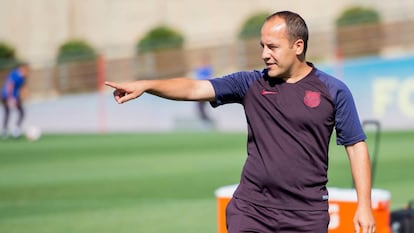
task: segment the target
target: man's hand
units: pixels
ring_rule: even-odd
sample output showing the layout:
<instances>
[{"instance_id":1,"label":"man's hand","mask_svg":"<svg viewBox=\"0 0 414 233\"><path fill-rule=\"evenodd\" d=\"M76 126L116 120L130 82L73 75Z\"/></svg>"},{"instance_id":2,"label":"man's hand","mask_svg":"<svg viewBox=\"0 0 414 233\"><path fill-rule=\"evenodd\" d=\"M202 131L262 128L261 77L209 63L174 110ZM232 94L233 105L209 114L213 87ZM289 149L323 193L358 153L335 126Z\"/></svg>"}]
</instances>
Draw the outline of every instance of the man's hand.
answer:
<instances>
[{"instance_id":1,"label":"man's hand","mask_svg":"<svg viewBox=\"0 0 414 233\"><path fill-rule=\"evenodd\" d=\"M362 208L358 207L354 217L354 229L356 233L375 233L376 231L375 221L370 208Z\"/></svg>"},{"instance_id":2,"label":"man's hand","mask_svg":"<svg viewBox=\"0 0 414 233\"><path fill-rule=\"evenodd\" d=\"M121 83L107 82L104 84L115 89L113 93L116 102L120 104L139 97L145 92L145 90L142 86L137 83L139 82Z\"/></svg>"}]
</instances>

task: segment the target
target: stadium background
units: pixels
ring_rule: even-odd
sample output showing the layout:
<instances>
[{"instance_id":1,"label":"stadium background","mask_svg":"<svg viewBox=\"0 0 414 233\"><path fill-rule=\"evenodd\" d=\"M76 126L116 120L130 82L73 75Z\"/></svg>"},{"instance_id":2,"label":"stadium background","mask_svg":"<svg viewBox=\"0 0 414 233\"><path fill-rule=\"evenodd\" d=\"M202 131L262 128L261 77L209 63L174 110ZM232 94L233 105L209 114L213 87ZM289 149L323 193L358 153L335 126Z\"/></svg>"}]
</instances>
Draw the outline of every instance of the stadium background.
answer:
<instances>
[{"instance_id":1,"label":"stadium background","mask_svg":"<svg viewBox=\"0 0 414 233\"><path fill-rule=\"evenodd\" d=\"M110 90L101 86L102 80L125 81L144 78L168 78L179 74L192 76L192 69L201 54L209 53L217 76L241 69L261 69L260 48L257 40L246 43L239 40L237 35L244 20L256 12L286 10L298 11L307 20L310 30L309 59L319 67L343 80L353 91L362 120L372 119L380 121L385 130L381 137L380 153L374 187L388 190L392 193L391 209L402 208L413 196L412 149L414 122L414 2L409 0L391 1L335 1L319 0L315 1L159 0L0 0L0 41L6 41L15 46L18 56L32 64L33 72L28 84L29 94L26 98L27 119L24 124L40 127L44 134L38 142L30 143L25 140L0 140L0 232L131 232L132 228L140 232L213 232L216 228L214 190L219 187L237 182L245 155L245 122L242 108L237 105L223 106L216 110L209 109L218 129L209 132L197 119L195 103L167 101L146 94L138 100L121 105L114 103ZM349 31L345 36L352 44L350 51L372 46L379 49L377 54L357 58L344 56L338 47L334 21L347 6L366 6L376 10L381 14L380 36L369 35L367 27ZM178 63L174 53L165 55L163 64L154 67L155 55L135 54L135 43L151 28L164 22L182 32L185 38L184 62ZM92 44L101 57L93 62L77 62L75 66L56 63L57 50L62 43L73 38L81 38ZM349 188L351 184L348 161L342 147L331 146L329 185ZM368 145L373 148L373 134L369 132ZM369 36L362 39L355 39L356 35ZM1 72L0 80L4 79L6 72Z\"/></svg>"},{"instance_id":2,"label":"stadium background","mask_svg":"<svg viewBox=\"0 0 414 233\"><path fill-rule=\"evenodd\" d=\"M259 41L241 42L237 37L243 22L251 15L257 12L271 12L279 10L293 10L299 12L307 20L310 31L309 60L346 82L354 93L362 119L379 119L386 129L414 129L413 76L411 70L413 60L411 56L414 46L414 3L408 0L392 1L291 1L287 2L259 1L208 1L162 0L153 1L111 0L65 0L51 1L45 0L23 1L0 0L0 38L15 46L18 57L32 63L33 73L29 82L28 111L26 125L37 125L47 132L84 131L93 132L107 130L129 131L172 130L182 126L200 128L196 118L194 105L190 103L175 103L146 97L138 102L119 107L112 102L107 89L97 92L102 80L123 81L147 78L165 78L181 75L190 75L201 54L209 53L216 76L241 69L262 69ZM345 8L354 5L370 7L380 13L382 34L360 39L351 36L347 39L353 42L354 51L369 46L378 46L378 53L361 64L343 57L338 49L337 35L334 22ZM155 56L135 54L135 44L150 28L161 24L172 26L184 35L184 60L180 62L176 59L177 53L164 54L163 63L155 66ZM76 37L88 41L99 53L102 62L82 62L74 68L69 65L57 65L56 58L59 46L66 41ZM220 130L244 130L244 121L237 106L230 106L211 113L215 115ZM347 35L367 34L367 29L350 31ZM116 119L119 111L124 112L122 123ZM191 124L181 124L187 120Z\"/></svg>"}]
</instances>

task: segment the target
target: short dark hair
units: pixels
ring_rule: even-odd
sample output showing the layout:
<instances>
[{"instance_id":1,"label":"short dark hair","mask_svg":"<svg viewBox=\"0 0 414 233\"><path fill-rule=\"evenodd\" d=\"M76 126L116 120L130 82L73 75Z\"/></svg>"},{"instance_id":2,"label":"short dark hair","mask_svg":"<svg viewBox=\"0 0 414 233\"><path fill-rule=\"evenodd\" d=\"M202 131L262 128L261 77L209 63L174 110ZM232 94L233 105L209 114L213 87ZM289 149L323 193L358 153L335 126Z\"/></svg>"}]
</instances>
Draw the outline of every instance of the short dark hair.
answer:
<instances>
[{"instance_id":1,"label":"short dark hair","mask_svg":"<svg viewBox=\"0 0 414 233\"><path fill-rule=\"evenodd\" d=\"M305 21L299 14L289 11L280 11L272 14L268 16L265 20L265 22L269 21L274 18L277 17L284 19L286 23L287 32L289 39L292 43L298 39L302 39L304 42L304 49L303 54L306 55L308 44L309 35L308 28Z\"/></svg>"}]
</instances>

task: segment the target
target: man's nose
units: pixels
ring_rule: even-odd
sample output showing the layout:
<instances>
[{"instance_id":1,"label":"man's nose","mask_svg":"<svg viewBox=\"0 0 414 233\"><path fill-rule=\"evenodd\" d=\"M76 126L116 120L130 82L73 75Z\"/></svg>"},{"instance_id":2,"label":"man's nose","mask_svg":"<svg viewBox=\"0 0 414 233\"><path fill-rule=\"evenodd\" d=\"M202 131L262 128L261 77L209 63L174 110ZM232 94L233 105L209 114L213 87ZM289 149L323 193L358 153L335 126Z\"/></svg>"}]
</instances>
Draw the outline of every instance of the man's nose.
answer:
<instances>
[{"instance_id":1,"label":"man's nose","mask_svg":"<svg viewBox=\"0 0 414 233\"><path fill-rule=\"evenodd\" d=\"M262 59L265 59L263 60L270 58L270 50L268 48L264 47L263 46L262 53Z\"/></svg>"}]
</instances>

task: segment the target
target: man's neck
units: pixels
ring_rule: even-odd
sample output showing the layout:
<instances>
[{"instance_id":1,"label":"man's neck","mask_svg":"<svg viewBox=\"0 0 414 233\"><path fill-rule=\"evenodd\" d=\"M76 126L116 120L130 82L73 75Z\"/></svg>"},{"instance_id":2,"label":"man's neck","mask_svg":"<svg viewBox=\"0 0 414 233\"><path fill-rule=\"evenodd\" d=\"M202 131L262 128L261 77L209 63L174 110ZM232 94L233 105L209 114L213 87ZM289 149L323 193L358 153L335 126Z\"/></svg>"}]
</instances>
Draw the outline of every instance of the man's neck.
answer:
<instances>
[{"instance_id":1,"label":"man's neck","mask_svg":"<svg viewBox=\"0 0 414 233\"><path fill-rule=\"evenodd\" d=\"M292 72L290 76L290 77L285 80L288 83L295 83L306 77L312 70L313 69L312 66L311 66L305 62L301 62L294 66L292 68Z\"/></svg>"}]
</instances>

